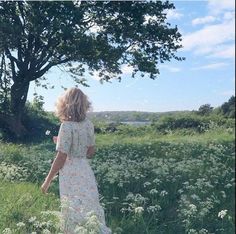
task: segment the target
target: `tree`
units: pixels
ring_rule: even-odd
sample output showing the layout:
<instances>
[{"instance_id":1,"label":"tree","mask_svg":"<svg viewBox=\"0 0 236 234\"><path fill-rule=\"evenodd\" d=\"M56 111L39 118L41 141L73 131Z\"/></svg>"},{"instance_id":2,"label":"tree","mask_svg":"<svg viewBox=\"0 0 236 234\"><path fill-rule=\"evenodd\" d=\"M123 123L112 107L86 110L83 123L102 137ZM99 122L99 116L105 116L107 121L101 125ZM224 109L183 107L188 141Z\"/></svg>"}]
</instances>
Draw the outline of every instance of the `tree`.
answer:
<instances>
[{"instance_id":1,"label":"tree","mask_svg":"<svg viewBox=\"0 0 236 234\"><path fill-rule=\"evenodd\" d=\"M25 106L30 82L35 81L40 85L40 80L53 66L64 66L78 84L88 86L83 75L87 68L91 74L98 70L101 83L116 78L121 82L121 64L127 64L133 67L132 77L136 76L137 72L148 73L151 79L156 79L159 73L158 65L173 58L180 61L185 59L174 55L181 46L181 35L178 31L177 26L171 27L166 18L167 11L175 8L172 3L160 1L57 1L20 1L14 2L0 1L0 54L8 59L11 73L10 102L11 116L6 118L6 113L0 113L0 121L9 120L8 124L13 132L20 137L27 132L22 125L21 121Z\"/></svg>"},{"instance_id":2,"label":"tree","mask_svg":"<svg viewBox=\"0 0 236 234\"><path fill-rule=\"evenodd\" d=\"M220 107L220 109L224 116L231 118L235 118L235 96L231 96L228 101L223 103Z\"/></svg>"},{"instance_id":3,"label":"tree","mask_svg":"<svg viewBox=\"0 0 236 234\"><path fill-rule=\"evenodd\" d=\"M10 92L10 73L6 68L7 66L5 56L3 53L0 60L0 97L0 112L10 113L9 112Z\"/></svg>"},{"instance_id":4,"label":"tree","mask_svg":"<svg viewBox=\"0 0 236 234\"><path fill-rule=\"evenodd\" d=\"M198 112L197 113L201 115L208 115L212 112L213 108L210 104L203 104L205 105L201 105L199 108Z\"/></svg>"}]
</instances>

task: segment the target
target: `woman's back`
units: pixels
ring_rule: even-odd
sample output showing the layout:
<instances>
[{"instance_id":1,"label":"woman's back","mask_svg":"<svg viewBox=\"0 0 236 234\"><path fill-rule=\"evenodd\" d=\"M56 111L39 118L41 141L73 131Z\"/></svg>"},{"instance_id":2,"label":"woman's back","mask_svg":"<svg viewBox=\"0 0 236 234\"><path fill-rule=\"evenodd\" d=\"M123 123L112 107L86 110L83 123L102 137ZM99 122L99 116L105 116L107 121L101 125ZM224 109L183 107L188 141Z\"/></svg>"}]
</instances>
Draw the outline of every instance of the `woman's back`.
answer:
<instances>
[{"instance_id":1,"label":"woman's back","mask_svg":"<svg viewBox=\"0 0 236 234\"><path fill-rule=\"evenodd\" d=\"M62 222L63 233L73 234L78 233L75 229L78 228L87 221L88 215L94 213L99 221L100 225L96 225L100 229L99 233L104 234L111 234L111 229L106 226L104 210L100 203L98 187L94 173L91 167L89 158L94 154L95 144L94 126L86 114L90 104L85 94L79 88L73 88L66 91L58 100L56 113L62 123L60 127L57 139L56 149L58 152L54 163L44 184L42 185L43 191L47 191L49 185L55 173L59 172L59 188L61 204Z\"/></svg>"},{"instance_id":2,"label":"woman's back","mask_svg":"<svg viewBox=\"0 0 236 234\"><path fill-rule=\"evenodd\" d=\"M63 121L63 122L60 127L57 143L56 148L56 150L61 151L68 154L68 157L86 158L86 157L88 146L96 145L95 144L94 125L88 117L87 117L82 121L78 122L70 121Z\"/></svg>"}]
</instances>

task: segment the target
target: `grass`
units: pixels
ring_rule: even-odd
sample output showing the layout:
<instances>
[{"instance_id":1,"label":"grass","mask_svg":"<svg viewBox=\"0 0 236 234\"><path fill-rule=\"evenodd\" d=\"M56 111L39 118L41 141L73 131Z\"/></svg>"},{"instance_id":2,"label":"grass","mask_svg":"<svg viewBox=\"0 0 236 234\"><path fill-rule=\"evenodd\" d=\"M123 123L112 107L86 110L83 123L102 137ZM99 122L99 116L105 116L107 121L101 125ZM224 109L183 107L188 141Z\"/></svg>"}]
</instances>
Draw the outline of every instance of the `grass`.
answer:
<instances>
[{"instance_id":1,"label":"grass","mask_svg":"<svg viewBox=\"0 0 236 234\"><path fill-rule=\"evenodd\" d=\"M39 217L41 211L54 210L59 210L60 203L58 198L54 193L50 193L46 196L41 193L39 186L31 183L23 182L16 182L12 183L8 182L0 181L0 205L1 209L0 214L0 234L5 227L13 228L17 222L27 222L30 218L34 216Z\"/></svg>"},{"instance_id":2,"label":"grass","mask_svg":"<svg viewBox=\"0 0 236 234\"><path fill-rule=\"evenodd\" d=\"M136 135L124 134L116 134L112 133L104 134L97 134L96 137L96 142L98 146L118 144L126 144L139 143L141 144L147 142L151 143L163 141L184 142L199 142L203 143L215 141L216 142L230 141L234 141L235 140L235 136L236 135L232 134L232 130L230 131L225 131L225 129L215 129L215 130L203 133L195 133L192 135L183 135L177 131L178 132L174 132L171 134L167 134L165 135L153 132L149 133L151 132L146 133L140 132L141 133Z\"/></svg>"},{"instance_id":3,"label":"grass","mask_svg":"<svg viewBox=\"0 0 236 234\"><path fill-rule=\"evenodd\" d=\"M234 189L233 181L234 171L234 143L235 137L229 129L215 129L201 134L180 131L168 133L164 135L152 132L133 131L122 134L118 133L96 134L97 153L92 160L92 165L99 187L99 191L102 196L100 201L104 207L108 225L118 234L129 233L141 234L145 233L152 234L161 233L165 234L180 233L204 233L204 229L209 230L209 233L234 233ZM0 143L0 233L7 227L13 229L18 222L27 223L32 216L36 216L40 219L41 212L48 210L59 210L58 180L56 179L52 185L47 196L43 195L39 188L50 167L50 160L55 156L55 146L50 139L46 139L41 144L20 144ZM144 213L139 217L134 211L136 207L143 207ZM222 210L227 210L227 215L221 220L217 215ZM27 224L27 232L32 227ZM194 206L198 207L196 212Z\"/></svg>"}]
</instances>

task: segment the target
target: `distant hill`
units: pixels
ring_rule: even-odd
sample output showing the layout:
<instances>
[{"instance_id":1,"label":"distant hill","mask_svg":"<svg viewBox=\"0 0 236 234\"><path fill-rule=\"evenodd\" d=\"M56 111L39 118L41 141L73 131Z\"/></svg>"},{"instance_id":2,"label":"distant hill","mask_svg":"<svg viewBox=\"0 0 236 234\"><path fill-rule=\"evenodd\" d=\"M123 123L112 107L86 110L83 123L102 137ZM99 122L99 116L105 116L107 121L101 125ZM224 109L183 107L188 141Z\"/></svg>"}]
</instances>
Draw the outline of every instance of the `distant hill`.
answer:
<instances>
[{"instance_id":1,"label":"distant hill","mask_svg":"<svg viewBox=\"0 0 236 234\"><path fill-rule=\"evenodd\" d=\"M193 113L198 113L201 107L200 107L198 111L193 110L191 111L187 110L179 111L155 112L133 111L110 111L90 112L89 111L88 116L95 121L104 122L136 122L134 121L143 122L148 122L153 120L157 120L162 116L181 115ZM222 114L226 117L235 118L235 96L233 96L226 102L225 102L220 106L216 108L212 108L214 113L218 115L218 114ZM204 106L210 106L210 104L208 104Z\"/></svg>"},{"instance_id":2,"label":"distant hill","mask_svg":"<svg viewBox=\"0 0 236 234\"><path fill-rule=\"evenodd\" d=\"M157 120L161 117L163 116L180 115L184 114L182 115L193 113L198 113L199 111L195 110L189 111L191 110L185 110L181 111L177 111L157 112L133 111L106 111L92 112L88 112L88 117L89 117L95 121L102 122L136 122L134 121L141 122L148 122ZM235 96L231 96L229 100L225 102L220 106L213 108L213 112L217 115L222 115L226 117L235 118ZM53 114L52 110L47 112ZM209 105L210 107L210 104L206 104Z\"/></svg>"},{"instance_id":3,"label":"distant hill","mask_svg":"<svg viewBox=\"0 0 236 234\"><path fill-rule=\"evenodd\" d=\"M91 119L98 121L111 122L127 122L138 121L142 122L156 120L161 116L166 115L174 115L178 113L188 113L192 111L179 111L159 112L152 112L132 111L102 111L100 112L89 112L88 115Z\"/></svg>"}]
</instances>

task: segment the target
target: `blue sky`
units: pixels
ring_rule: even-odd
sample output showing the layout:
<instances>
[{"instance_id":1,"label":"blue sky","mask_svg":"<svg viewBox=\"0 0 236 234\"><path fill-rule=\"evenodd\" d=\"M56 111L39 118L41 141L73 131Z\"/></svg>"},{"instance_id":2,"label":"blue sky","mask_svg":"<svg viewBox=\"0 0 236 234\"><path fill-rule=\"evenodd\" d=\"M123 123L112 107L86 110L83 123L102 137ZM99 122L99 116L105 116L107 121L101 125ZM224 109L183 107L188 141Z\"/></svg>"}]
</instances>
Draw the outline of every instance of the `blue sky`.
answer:
<instances>
[{"instance_id":1,"label":"blue sky","mask_svg":"<svg viewBox=\"0 0 236 234\"><path fill-rule=\"evenodd\" d=\"M176 9L172 11L168 12L168 20L173 26L177 25L183 36L183 43L184 47L177 55L186 57L185 61L180 62L173 60L160 66L160 77L154 80L147 77L141 77L131 78L131 70L125 64L122 69L123 73L121 82L114 80L110 83L100 84L96 75L92 77L86 73L85 76L90 87L78 86L89 98L93 106L93 111L137 111L160 112L182 110L197 110L200 105L208 103L215 107L220 105L231 97L235 92L235 72L234 68L235 58L235 30L235 9L234 0L185 1L175 0L174 2ZM64 72L57 68L52 68L45 76L50 84L55 86L55 88L46 90L31 83L28 99L32 101L34 91L43 96L46 110L53 111L56 98L64 92L61 86L69 88L74 86L75 84L66 72Z\"/></svg>"}]
</instances>

